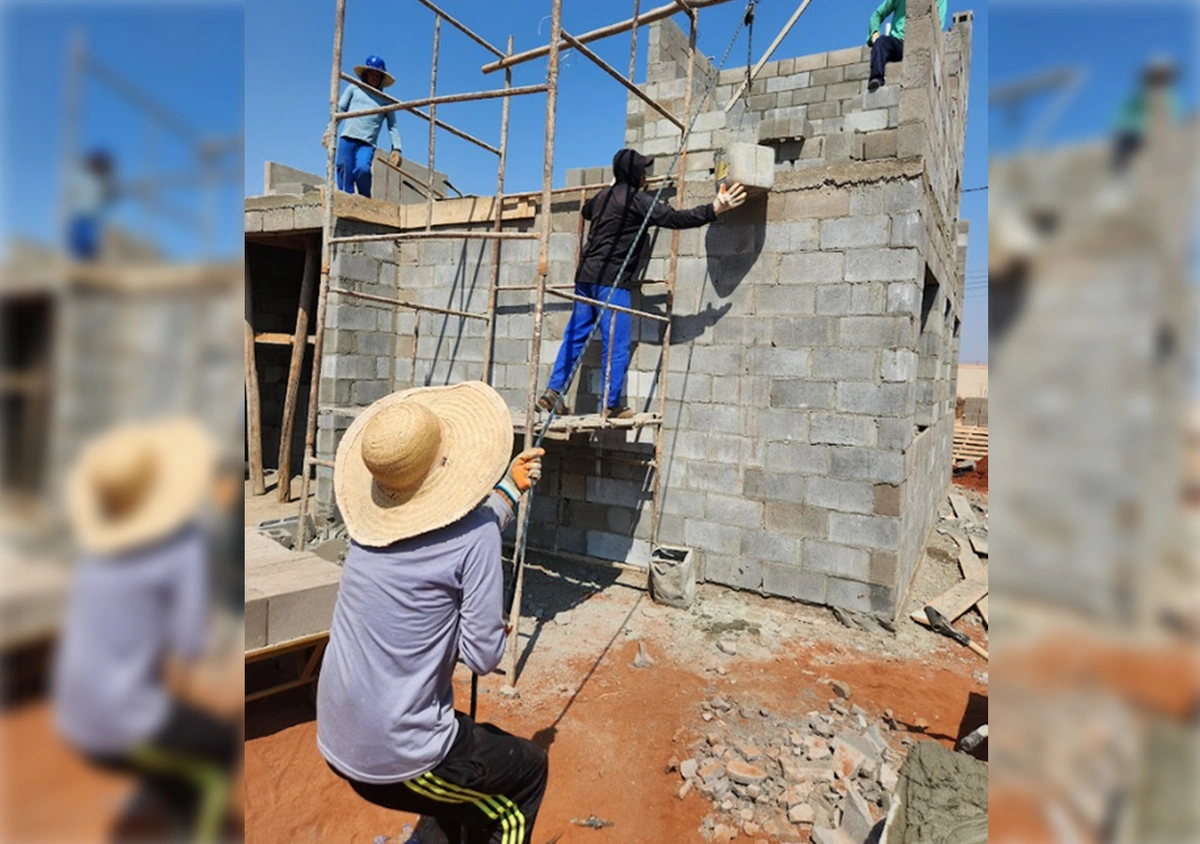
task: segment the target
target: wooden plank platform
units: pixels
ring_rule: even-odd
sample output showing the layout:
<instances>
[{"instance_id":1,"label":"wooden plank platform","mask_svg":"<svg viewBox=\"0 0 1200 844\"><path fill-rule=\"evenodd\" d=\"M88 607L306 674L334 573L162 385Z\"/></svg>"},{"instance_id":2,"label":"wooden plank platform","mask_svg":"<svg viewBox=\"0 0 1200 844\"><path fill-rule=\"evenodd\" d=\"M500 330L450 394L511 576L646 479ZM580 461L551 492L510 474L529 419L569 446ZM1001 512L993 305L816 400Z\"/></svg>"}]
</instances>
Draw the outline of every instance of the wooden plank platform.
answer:
<instances>
[{"instance_id":1,"label":"wooden plank platform","mask_svg":"<svg viewBox=\"0 0 1200 844\"><path fill-rule=\"evenodd\" d=\"M955 461L962 460L978 460L988 456L988 428L956 424L954 433L952 454Z\"/></svg>"},{"instance_id":2,"label":"wooden plank platform","mask_svg":"<svg viewBox=\"0 0 1200 844\"><path fill-rule=\"evenodd\" d=\"M599 414L555 417L546 434L545 439L564 441L578 435L610 430L628 430L659 426L662 418L656 413L641 413L627 419L606 418ZM523 433L525 429L525 422L523 415L519 417L514 413L514 432ZM534 433L541 433L545 423L540 420L534 423Z\"/></svg>"}]
</instances>

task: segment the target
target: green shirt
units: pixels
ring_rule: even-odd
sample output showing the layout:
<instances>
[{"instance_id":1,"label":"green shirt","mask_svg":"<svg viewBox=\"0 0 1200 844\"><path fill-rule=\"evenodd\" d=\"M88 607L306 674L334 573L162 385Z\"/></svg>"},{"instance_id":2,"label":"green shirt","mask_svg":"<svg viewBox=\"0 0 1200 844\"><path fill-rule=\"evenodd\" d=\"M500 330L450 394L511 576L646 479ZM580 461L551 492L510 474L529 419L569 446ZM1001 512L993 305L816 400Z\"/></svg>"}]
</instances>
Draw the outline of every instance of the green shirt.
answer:
<instances>
[{"instance_id":1,"label":"green shirt","mask_svg":"<svg viewBox=\"0 0 1200 844\"><path fill-rule=\"evenodd\" d=\"M903 41L906 17L906 0L884 0L870 17L868 38L875 33L879 31L884 20L890 15L892 19L891 36ZM946 16L946 0L937 0L938 13L941 27L945 28Z\"/></svg>"},{"instance_id":2,"label":"green shirt","mask_svg":"<svg viewBox=\"0 0 1200 844\"><path fill-rule=\"evenodd\" d=\"M1139 89L1128 97L1119 108L1116 116L1115 127L1119 133L1130 134L1140 136L1145 133L1149 116L1149 105L1147 92L1143 89ZM1181 114L1181 106L1177 92L1173 89L1167 92L1167 102L1168 114L1172 121L1178 121Z\"/></svg>"}]
</instances>

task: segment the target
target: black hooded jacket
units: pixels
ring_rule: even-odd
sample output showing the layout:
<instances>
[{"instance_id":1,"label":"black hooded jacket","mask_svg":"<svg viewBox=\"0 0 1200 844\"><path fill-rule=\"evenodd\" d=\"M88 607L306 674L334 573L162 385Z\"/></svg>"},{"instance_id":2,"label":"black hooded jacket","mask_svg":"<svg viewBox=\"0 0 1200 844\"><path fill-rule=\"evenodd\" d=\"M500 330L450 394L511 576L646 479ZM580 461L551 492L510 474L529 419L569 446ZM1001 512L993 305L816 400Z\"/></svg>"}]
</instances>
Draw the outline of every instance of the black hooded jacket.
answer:
<instances>
[{"instance_id":1,"label":"black hooded jacket","mask_svg":"<svg viewBox=\"0 0 1200 844\"><path fill-rule=\"evenodd\" d=\"M612 286L618 283L617 274L646 216L650 214L650 224L670 229L681 229L697 227L713 222L717 217L710 203L685 210L675 210L663 202L655 203L652 195L640 190L642 179L651 160L630 149L623 149L614 156L613 167L616 183L602 190L585 204L582 210L583 217L591 222L588 238L583 248L575 279L576 283ZM641 265L647 238L643 235L629 260L619 285L629 287Z\"/></svg>"}]
</instances>

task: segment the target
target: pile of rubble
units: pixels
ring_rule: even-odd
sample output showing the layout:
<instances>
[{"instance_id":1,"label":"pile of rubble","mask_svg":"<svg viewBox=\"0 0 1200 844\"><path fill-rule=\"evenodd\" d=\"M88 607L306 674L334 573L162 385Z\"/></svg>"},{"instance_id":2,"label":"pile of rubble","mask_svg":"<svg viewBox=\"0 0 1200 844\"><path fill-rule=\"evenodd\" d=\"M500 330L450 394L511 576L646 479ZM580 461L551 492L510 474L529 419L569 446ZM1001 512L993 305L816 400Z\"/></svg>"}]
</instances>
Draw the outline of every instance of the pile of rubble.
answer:
<instances>
[{"instance_id":1,"label":"pile of rubble","mask_svg":"<svg viewBox=\"0 0 1200 844\"><path fill-rule=\"evenodd\" d=\"M716 697L701 703L701 717L709 726L709 732L688 747L689 758L671 760L667 769L681 777L680 800L694 790L711 800L715 809L704 821L699 831L706 841L728 842L740 834L757 841L799 842L806 834L817 844L862 844L888 810L904 756L892 747L893 741L906 749L914 743L907 734L896 740L890 711L874 720L861 708L849 701L852 691L845 682L829 681L836 695L826 712L811 711L799 721L780 718L767 710Z\"/></svg>"}]
</instances>

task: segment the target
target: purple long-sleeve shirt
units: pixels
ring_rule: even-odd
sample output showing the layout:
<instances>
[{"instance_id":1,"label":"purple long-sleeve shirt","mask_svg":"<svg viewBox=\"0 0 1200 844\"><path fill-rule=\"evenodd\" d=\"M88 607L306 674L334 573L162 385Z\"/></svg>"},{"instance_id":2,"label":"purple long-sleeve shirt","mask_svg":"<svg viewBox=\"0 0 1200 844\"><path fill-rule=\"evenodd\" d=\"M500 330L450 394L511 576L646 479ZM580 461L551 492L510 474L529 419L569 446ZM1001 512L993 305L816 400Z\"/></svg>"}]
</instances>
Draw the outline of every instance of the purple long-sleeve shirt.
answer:
<instances>
[{"instance_id":1,"label":"purple long-sleeve shirt","mask_svg":"<svg viewBox=\"0 0 1200 844\"><path fill-rule=\"evenodd\" d=\"M452 677L458 655L477 674L488 674L498 665L505 647L501 532L514 515L508 498L494 492L483 504L452 525L381 548L364 547L352 542L344 566L332 626L318 684L317 741L320 752L336 769L357 780L374 783L400 782L430 771L445 757L455 737Z\"/></svg>"},{"instance_id":2,"label":"purple long-sleeve shirt","mask_svg":"<svg viewBox=\"0 0 1200 844\"><path fill-rule=\"evenodd\" d=\"M192 525L149 547L110 557L84 556L75 571L54 670L53 710L58 728L69 742L82 751L97 754L123 754L152 737L166 722L172 702L162 680L163 659L169 654L192 659L202 654L208 629L208 542L202 529Z\"/></svg>"}]
</instances>

